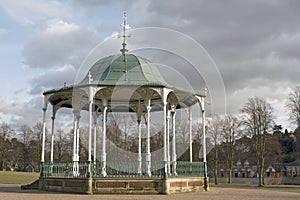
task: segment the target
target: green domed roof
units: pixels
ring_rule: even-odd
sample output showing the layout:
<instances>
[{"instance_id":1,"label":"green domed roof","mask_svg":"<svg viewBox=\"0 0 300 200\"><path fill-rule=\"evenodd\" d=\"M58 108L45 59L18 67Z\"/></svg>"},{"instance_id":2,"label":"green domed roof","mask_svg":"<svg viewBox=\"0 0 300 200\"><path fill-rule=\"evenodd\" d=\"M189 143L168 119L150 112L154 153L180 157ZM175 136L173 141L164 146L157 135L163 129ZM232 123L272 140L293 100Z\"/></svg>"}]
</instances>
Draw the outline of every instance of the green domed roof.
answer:
<instances>
[{"instance_id":1,"label":"green domed roof","mask_svg":"<svg viewBox=\"0 0 300 200\"><path fill-rule=\"evenodd\" d=\"M123 55L119 54L102 58L95 63L89 70L92 76L93 80L91 84L102 85L136 85L140 86L145 85L166 86L167 84L162 76L156 66L146 59L132 54L125 54L125 60ZM79 85L88 84L88 73L83 80ZM127 67L127 73L125 72Z\"/></svg>"}]
</instances>

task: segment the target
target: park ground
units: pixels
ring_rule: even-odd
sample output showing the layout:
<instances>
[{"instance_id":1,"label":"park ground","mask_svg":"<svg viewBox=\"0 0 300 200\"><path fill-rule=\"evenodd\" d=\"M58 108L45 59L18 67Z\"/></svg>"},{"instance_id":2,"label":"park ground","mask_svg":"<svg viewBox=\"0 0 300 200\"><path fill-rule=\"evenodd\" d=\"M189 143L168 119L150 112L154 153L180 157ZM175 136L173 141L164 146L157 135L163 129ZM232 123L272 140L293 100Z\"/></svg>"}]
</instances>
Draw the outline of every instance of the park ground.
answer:
<instances>
[{"instance_id":1,"label":"park ground","mask_svg":"<svg viewBox=\"0 0 300 200\"><path fill-rule=\"evenodd\" d=\"M263 188L259 188L253 185L235 185L221 184L218 186L211 185L209 192L200 192L186 193L167 195L90 195L70 194L49 192L34 190L20 190L20 184L26 184L38 177L38 174L11 173L7 173L0 172L0 200L53 200L61 199L66 200L99 200L138 200L158 200L156 199L165 200L193 200L197 199L218 200L290 200L300 200L300 186L268 186Z\"/></svg>"},{"instance_id":2,"label":"park ground","mask_svg":"<svg viewBox=\"0 0 300 200\"><path fill-rule=\"evenodd\" d=\"M89 195L69 194L46 192L35 190L20 190L20 185L8 184L0 184L0 200L56 200L60 199L67 200L109 200L151 200L194 200L198 199L217 200L283 200L300 200L300 193L294 192L278 191L274 190L256 189L252 189L215 187L211 187L211 190L208 192L202 192L186 193L167 195Z\"/></svg>"}]
</instances>

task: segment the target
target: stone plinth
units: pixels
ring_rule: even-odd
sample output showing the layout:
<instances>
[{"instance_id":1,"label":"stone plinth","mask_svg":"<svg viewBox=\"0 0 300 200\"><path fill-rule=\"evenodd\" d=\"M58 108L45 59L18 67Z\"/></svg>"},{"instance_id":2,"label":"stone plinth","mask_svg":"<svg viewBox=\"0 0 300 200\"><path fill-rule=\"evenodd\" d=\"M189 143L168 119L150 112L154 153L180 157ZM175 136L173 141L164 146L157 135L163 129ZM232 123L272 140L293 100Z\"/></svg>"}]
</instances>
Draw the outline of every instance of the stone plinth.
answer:
<instances>
[{"instance_id":1,"label":"stone plinth","mask_svg":"<svg viewBox=\"0 0 300 200\"><path fill-rule=\"evenodd\" d=\"M170 194L177 193L186 192L205 191L204 177L177 178L169 178L165 179L157 178L89 178L52 178L40 178L39 185L40 190L63 192L71 193L94 194Z\"/></svg>"}]
</instances>

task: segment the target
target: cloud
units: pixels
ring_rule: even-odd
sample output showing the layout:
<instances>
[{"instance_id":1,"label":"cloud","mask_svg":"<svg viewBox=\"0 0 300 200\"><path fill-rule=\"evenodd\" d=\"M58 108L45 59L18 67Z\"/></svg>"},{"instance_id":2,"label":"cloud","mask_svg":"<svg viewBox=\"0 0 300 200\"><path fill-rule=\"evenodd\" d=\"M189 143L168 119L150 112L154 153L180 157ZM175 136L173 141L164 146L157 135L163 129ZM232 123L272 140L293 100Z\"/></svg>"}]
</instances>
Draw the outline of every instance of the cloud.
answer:
<instances>
[{"instance_id":1,"label":"cloud","mask_svg":"<svg viewBox=\"0 0 300 200\"><path fill-rule=\"evenodd\" d=\"M300 42L300 26L298 22L300 18L298 10L300 6L299 2L293 1L239 1L233 0L225 1L189 1L188 3L179 0L170 2L142 1L136 2L132 4L128 14L135 15L129 19L132 27L145 26L155 26L175 29L188 35L195 39L203 45L216 63L221 73L225 84L228 100L228 111L237 113L242 105L248 98L256 96L261 96L274 103L277 108L283 108L277 104L283 102L287 97L286 88L293 88L300 83L298 76L300 73L300 55L298 51ZM275 112L287 115L283 109ZM280 122L285 122L281 116ZM165 42L159 41L159 37L157 37L157 42ZM131 39L134 40L134 34Z\"/></svg>"},{"instance_id":2,"label":"cloud","mask_svg":"<svg viewBox=\"0 0 300 200\"><path fill-rule=\"evenodd\" d=\"M17 131L18 131L23 124L33 127L38 121L42 121L43 117L43 113L42 109L43 105L43 96L41 95L34 96L27 101L21 101L17 99L0 96L0 103L1 101L0 110L0 119L8 123ZM61 108L63 109L59 109L55 117L55 125L56 129L62 129L67 132L71 130L73 123L73 114L71 109ZM46 128L51 131L51 126L52 108L49 104L46 114ZM82 126L86 124L86 118L83 123L82 121Z\"/></svg>"},{"instance_id":3,"label":"cloud","mask_svg":"<svg viewBox=\"0 0 300 200\"><path fill-rule=\"evenodd\" d=\"M149 26L171 28L190 36L203 45L216 63L221 73L225 84L228 100L228 112L235 114L248 99L255 96L263 96L276 107L276 115L286 115L283 105L289 90L300 84L298 76L300 72L300 56L299 52L300 38L300 17L299 13L300 3L296 1L282 1L278 0L260 1L256 0L250 1L238 1L234 0L222 1L205 1L193 0L187 1L175 0L171 3L167 1L154 1L146 0L125 2L115 1L80 1L76 0L66 3L62 1L35 1L31 0L22 2L13 0L1 5L11 17L23 24L29 24L47 21L45 29L35 35L25 44L23 52L25 64L32 68L47 68L45 72L35 77L31 82L30 94L39 94L43 89L59 87L65 82L72 83L72 77L80 63L90 50L102 40L100 33L109 36L112 31L117 31L121 20L122 13L109 13L123 9L128 11L128 22L134 28L145 27ZM90 25L92 19L94 24L95 18L100 21L96 23L99 29L82 27L78 23L86 23ZM76 11L76 23L67 22L74 14L69 10ZM128 50L133 49L129 42L137 39L134 34L128 41ZM285 123L286 117L277 117L278 123ZM161 41L158 34L156 43L162 43L167 41ZM201 80L198 87L202 87L203 82ZM165 60L171 65L172 61ZM191 79L194 77L188 74Z\"/></svg>"},{"instance_id":4,"label":"cloud","mask_svg":"<svg viewBox=\"0 0 300 200\"><path fill-rule=\"evenodd\" d=\"M76 72L75 68L71 65L65 65L65 66L52 70L47 71L47 72L40 75L31 80L32 87L30 90L30 94L42 94L42 92L48 89L58 88L63 87L64 83L68 85L72 85L74 82L74 80Z\"/></svg>"},{"instance_id":5,"label":"cloud","mask_svg":"<svg viewBox=\"0 0 300 200\"><path fill-rule=\"evenodd\" d=\"M139 13L135 14L142 17L133 17L132 20L140 26L157 26L173 28L183 32L193 37L198 41L202 43L223 58L230 60L235 56L242 59L255 51L259 51L259 44L273 36L277 36L285 32L289 34L297 30L299 26L295 26L300 19L296 8L300 6L294 1L248 1L241 1L230 0L228 1L189 1L189 3L181 1L173 1L171 5L167 2L146 1L148 3L139 3L145 5L141 9L133 8Z\"/></svg>"},{"instance_id":6,"label":"cloud","mask_svg":"<svg viewBox=\"0 0 300 200\"><path fill-rule=\"evenodd\" d=\"M273 113L275 118L275 123L283 125L284 128L296 128L291 124L289 123L288 116L288 111L285 105L286 105L287 101L287 97L290 91L295 88L290 88L288 83L276 82L271 83L264 79L258 78L252 81L258 83L256 87L249 85L249 87L240 88L233 91L228 95L228 110L232 113L239 113L244 104L248 101L248 99L256 96L264 98L269 104L273 107L274 111Z\"/></svg>"},{"instance_id":7,"label":"cloud","mask_svg":"<svg viewBox=\"0 0 300 200\"><path fill-rule=\"evenodd\" d=\"M120 1L114 0L109 1L105 0L89 0L83 1L77 0L73 0L73 3L83 6L88 7L100 7L107 6L109 5L118 3Z\"/></svg>"},{"instance_id":8,"label":"cloud","mask_svg":"<svg viewBox=\"0 0 300 200\"><path fill-rule=\"evenodd\" d=\"M25 59L25 64L33 68L44 68L56 66L60 65L71 64L77 68L90 50L100 41L99 33L93 30L86 28L84 28L72 23L68 23L61 20L56 20L48 23L46 30L42 31L42 32L35 36L24 45L23 55Z\"/></svg>"},{"instance_id":9,"label":"cloud","mask_svg":"<svg viewBox=\"0 0 300 200\"><path fill-rule=\"evenodd\" d=\"M2 28L0 28L0 38L1 38L7 35L8 33L8 31L6 29Z\"/></svg>"},{"instance_id":10,"label":"cloud","mask_svg":"<svg viewBox=\"0 0 300 200\"><path fill-rule=\"evenodd\" d=\"M62 2L54 0L55 1L39 0L31 0L21 1L15 0L11 0L9 1L1 1L0 3L0 7L5 10L8 15L12 18L19 23L23 25L33 25L41 21L48 20L46 19L53 18L59 18L61 17L66 18L70 16L71 16L71 11L67 6L62 4Z\"/></svg>"},{"instance_id":11,"label":"cloud","mask_svg":"<svg viewBox=\"0 0 300 200\"><path fill-rule=\"evenodd\" d=\"M12 98L4 97L0 96L1 105L0 106L0 115L2 119L2 120L7 121L15 128L19 128L23 124L34 125L37 121L41 121L41 118L42 96L34 97L27 101L22 101Z\"/></svg>"}]
</instances>

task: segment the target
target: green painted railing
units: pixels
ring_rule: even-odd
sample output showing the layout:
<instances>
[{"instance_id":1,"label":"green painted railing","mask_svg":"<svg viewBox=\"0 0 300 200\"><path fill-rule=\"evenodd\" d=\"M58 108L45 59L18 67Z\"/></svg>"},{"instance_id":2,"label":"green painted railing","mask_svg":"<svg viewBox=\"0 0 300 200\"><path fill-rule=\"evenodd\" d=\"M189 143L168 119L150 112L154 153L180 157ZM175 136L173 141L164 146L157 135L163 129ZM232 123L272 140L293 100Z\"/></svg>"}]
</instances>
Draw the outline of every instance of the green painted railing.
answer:
<instances>
[{"instance_id":1,"label":"green painted railing","mask_svg":"<svg viewBox=\"0 0 300 200\"><path fill-rule=\"evenodd\" d=\"M77 178L98 177L103 177L103 168L101 162L95 162L90 163L90 174L89 171L89 162L85 161L81 161L77 162L47 162L43 163L43 174L40 176L47 177L62 177ZM192 162L176 161L176 174L172 172L174 164L173 162L170 162L171 174L164 174L164 161L151 161L151 177L156 178L161 178L166 176L170 177L174 176L179 177L204 177L204 162ZM124 178L148 177L146 163L142 163L140 170L138 161L107 161L105 170L106 174L105 177Z\"/></svg>"},{"instance_id":2,"label":"green painted railing","mask_svg":"<svg viewBox=\"0 0 300 200\"><path fill-rule=\"evenodd\" d=\"M78 177L83 178L87 177L88 173L88 162L81 161L79 162L45 162L44 165L44 170L43 175L44 173L44 177Z\"/></svg>"},{"instance_id":3,"label":"green painted railing","mask_svg":"<svg viewBox=\"0 0 300 200\"><path fill-rule=\"evenodd\" d=\"M204 163L202 162L186 162L180 161L178 162L177 163L177 174L178 176L187 177L200 177L198 176L204 177Z\"/></svg>"}]
</instances>

